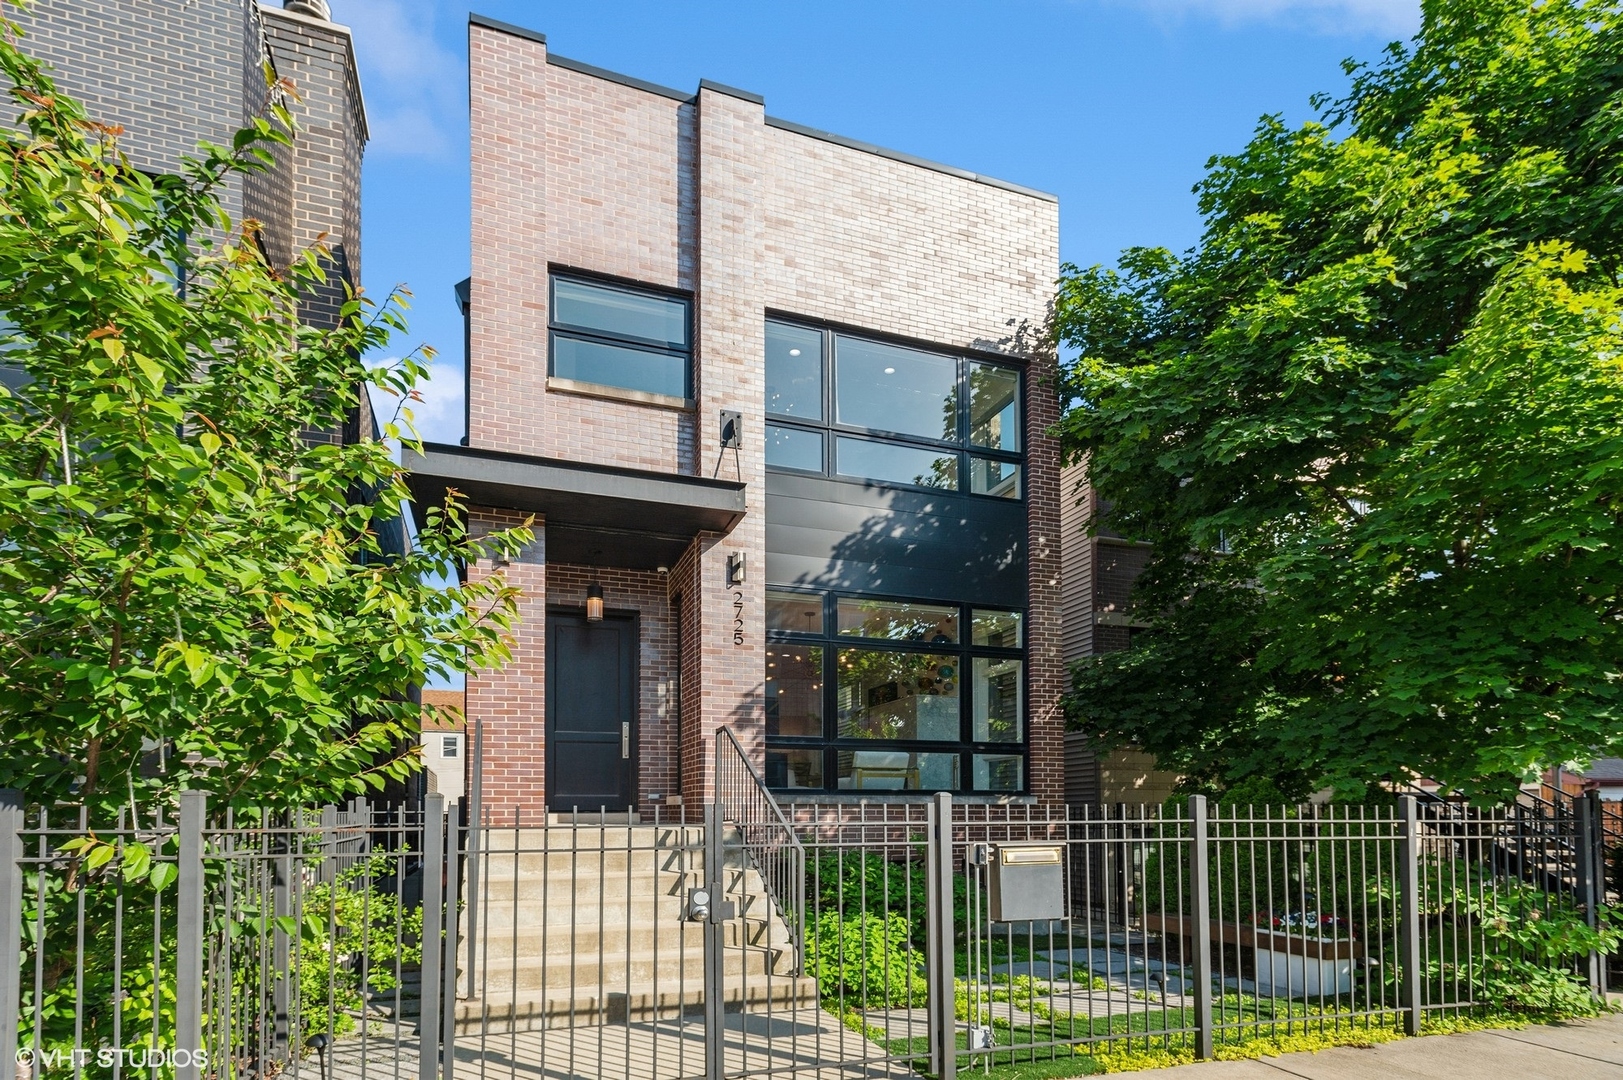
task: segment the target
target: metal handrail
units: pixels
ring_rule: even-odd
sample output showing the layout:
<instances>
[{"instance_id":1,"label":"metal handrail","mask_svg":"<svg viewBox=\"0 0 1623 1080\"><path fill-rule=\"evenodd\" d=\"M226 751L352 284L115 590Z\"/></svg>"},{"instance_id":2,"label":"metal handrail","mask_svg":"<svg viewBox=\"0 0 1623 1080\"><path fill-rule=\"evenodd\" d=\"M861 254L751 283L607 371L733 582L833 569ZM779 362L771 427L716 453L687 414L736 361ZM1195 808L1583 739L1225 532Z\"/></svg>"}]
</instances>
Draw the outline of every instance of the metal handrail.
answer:
<instances>
[{"instance_id":1,"label":"metal handrail","mask_svg":"<svg viewBox=\"0 0 1623 1080\"><path fill-rule=\"evenodd\" d=\"M716 733L715 795L718 808L717 827L731 821L741 826L746 850L750 847L749 828L760 827L781 832L782 841L767 841L762 847L788 848L790 866L776 874L758 862L757 867L768 895L782 913L791 914L796 971L803 974L805 943L805 848L760 774L729 727L721 726ZM729 763L742 770L748 781L746 792L736 792L741 785L729 782L725 770ZM757 808L764 806L769 813L751 816L745 802L752 795ZM736 803L728 797L737 794ZM726 753L725 747L731 747L731 754Z\"/></svg>"}]
</instances>

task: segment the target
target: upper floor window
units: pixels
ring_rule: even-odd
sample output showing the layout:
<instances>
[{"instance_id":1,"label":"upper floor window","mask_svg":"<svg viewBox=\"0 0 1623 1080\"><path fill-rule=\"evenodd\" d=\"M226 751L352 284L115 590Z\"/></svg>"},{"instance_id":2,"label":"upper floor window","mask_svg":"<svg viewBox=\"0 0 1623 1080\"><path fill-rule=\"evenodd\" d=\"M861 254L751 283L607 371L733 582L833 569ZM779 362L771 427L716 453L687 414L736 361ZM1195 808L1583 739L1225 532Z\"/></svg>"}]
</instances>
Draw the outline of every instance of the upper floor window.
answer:
<instances>
[{"instance_id":1,"label":"upper floor window","mask_svg":"<svg viewBox=\"0 0 1623 1080\"><path fill-rule=\"evenodd\" d=\"M550 374L553 378L681 400L690 398L690 301L655 292L554 274L551 281Z\"/></svg>"},{"instance_id":2,"label":"upper floor window","mask_svg":"<svg viewBox=\"0 0 1623 1080\"><path fill-rule=\"evenodd\" d=\"M769 467L1020 499L1023 457L1022 374L1018 368L769 319L766 330L767 463Z\"/></svg>"}]
</instances>

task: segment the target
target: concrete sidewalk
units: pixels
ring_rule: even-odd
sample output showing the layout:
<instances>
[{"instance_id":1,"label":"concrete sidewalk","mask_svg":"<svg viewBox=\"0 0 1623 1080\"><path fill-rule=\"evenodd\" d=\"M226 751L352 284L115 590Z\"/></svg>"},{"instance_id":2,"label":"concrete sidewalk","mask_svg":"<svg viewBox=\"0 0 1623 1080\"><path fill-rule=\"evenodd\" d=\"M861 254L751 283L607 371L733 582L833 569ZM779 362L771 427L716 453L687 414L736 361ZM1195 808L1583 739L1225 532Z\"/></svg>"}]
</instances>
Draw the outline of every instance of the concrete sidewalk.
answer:
<instances>
[{"instance_id":1,"label":"concrete sidewalk","mask_svg":"<svg viewBox=\"0 0 1623 1080\"><path fill-rule=\"evenodd\" d=\"M1404 1039L1365 1048L1344 1047L1248 1061L1198 1063L1144 1073L1146 1080L1286 1080L1293 1077L1302 1080L1524 1080L1543 1077L1552 1080L1623 1080L1623 1015L1613 1014L1601 1018L1558 1025L1533 1025L1526 1028Z\"/></svg>"}]
</instances>

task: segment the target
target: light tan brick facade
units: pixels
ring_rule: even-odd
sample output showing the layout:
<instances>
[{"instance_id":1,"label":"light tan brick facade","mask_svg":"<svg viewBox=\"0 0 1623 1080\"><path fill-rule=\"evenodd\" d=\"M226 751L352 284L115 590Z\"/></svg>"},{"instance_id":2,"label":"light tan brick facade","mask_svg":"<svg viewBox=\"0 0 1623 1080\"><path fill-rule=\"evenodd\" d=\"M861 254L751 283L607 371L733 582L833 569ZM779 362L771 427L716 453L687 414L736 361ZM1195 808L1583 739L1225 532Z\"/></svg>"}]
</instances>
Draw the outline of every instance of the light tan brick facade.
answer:
<instances>
[{"instance_id":1,"label":"light tan brick facade","mask_svg":"<svg viewBox=\"0 0 1623 1080\"><path fill-rule=\"evenodd\" d=\"M511 663L468 680L468 715L484 728L483 800L496 814L540 815L544 801L546 610L579 610L588 584L601 584L608 608L638 613L639 681L634 802L702 799L711 784L713 733L728 724L759 765L763 749L768 539L765 395L766 319L782 315L946 351L1002 357L1025 369L1025 535L1009 539L1026 563L1026 689L1029 759L1025 794L1049 803L1063 800L1057 448L1045 430L1058 418L1052 359L1038 346L1058 270L1058 206L1050 197L769 120L759 97L705 82L692 94L655 87L549 55L541 36L475 18L469 34L473 251L469 314L469 451L741 484L745 510L726 532L700 531L664 569L615 567L612 554L588 565L549 565L543 523L534 547L501 571L527 592ZM654 403L549 384L549 280L554 271L577 271L690 297L693 315L691 397ZM724 409L742 414L743 445L723 450L719 417ZM475 511L480 528L515 522L520 514L500 507ZM743 557L744 583L728 583L729 556Z\"/></svg>"}]
</instances>

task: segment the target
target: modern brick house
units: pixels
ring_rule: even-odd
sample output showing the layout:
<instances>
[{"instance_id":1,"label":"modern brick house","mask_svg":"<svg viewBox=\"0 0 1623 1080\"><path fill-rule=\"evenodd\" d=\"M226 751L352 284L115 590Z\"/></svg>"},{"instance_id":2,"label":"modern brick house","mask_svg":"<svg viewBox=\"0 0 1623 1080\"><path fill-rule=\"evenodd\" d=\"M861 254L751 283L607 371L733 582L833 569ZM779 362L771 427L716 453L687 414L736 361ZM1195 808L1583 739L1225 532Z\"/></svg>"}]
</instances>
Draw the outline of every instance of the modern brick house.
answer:
<instances>
[{"instance_id":1,"label":"modern brick house","mask_svg":"<svg viewBox=\"0 0 1623 1080\"><path fill-rule=\"evenodd\" d=\"M510 564L468 566L470 577L501 572L526 593L510 664L467 680L466 715L482 729L484 804L497 814L648 809L706 795L716 730L728 725L781 797L921 798L933 791L1057 803L1064 799L1058 470L1054 362L1039 343L1058 268L1058 203L1049 195L775 119L757 95L708 82L682 92L553 55L542 35L474 15L469 24L473 275L462 291L468 323L468 428L464 446L432 445L406 459L420 504L459 490L477 530L534 520L536 543Z\"/></svg>"}]
</instances>

